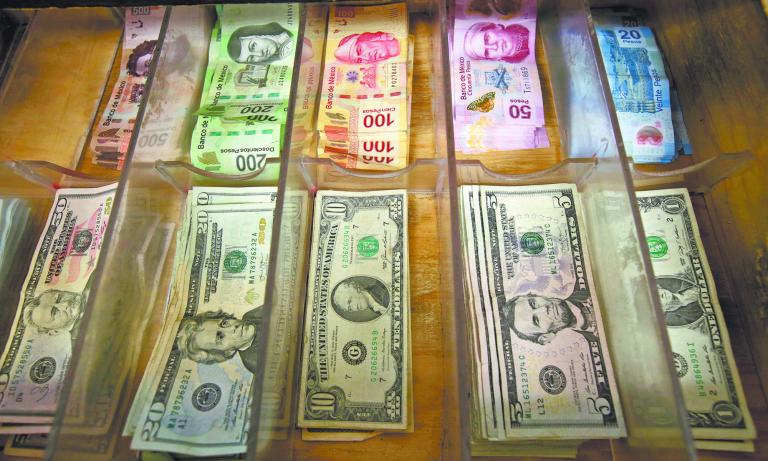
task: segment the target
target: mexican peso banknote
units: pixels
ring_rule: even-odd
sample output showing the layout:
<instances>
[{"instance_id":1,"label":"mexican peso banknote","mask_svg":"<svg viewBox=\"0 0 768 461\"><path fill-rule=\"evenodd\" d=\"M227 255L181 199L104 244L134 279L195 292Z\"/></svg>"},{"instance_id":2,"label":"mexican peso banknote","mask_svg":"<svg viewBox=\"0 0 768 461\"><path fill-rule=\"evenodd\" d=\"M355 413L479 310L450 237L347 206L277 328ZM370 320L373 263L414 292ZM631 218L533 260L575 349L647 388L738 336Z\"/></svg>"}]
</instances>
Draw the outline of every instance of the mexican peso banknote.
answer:
<instances>
[{"instance_id":1,"label":"mexican peso banknote","mask_svg":"<svg viewBox=\"0 0 768 461\"><path fill-rule=\"evenodd\" d=\"M545 128L544 111L541 83L535 56L537 1L527 0L510 5L472 0L456 0L452 12L453 26L449 37L453 112L456 150L466 153L481 153L491 150L503 150L548 147L549 143Z\"/></svg>"},{"instance_id":2,"label":"mexican peso banknote","mask_svg":"<svg viewBox=\"0 0 768 461\"><path fill-rule=\"evenodd\" d=\"M145 86L150 70L165 12L165 7L153 6L126 8L119 75L97 129L91 139L90 149L95 152L92 162L121 169L127 152L131 135L145 90Z\"/></svg>"},{"instance_id":3,"label":"mexican peso banknote","mask_svg":"<svg viewBox=\"0 0 768 461\"><path fill-rule=\"evenodd\" d=\"M651 28L644 26L628 26L642 21L641 15L619 16L597 12L595 16L597 37L619 123L620 130L628 153L636 163L671 162L676 156L676 139L674 134L672 104L670 92L670 83L664 64L662 55Z\"/></svg>"},{"instance_id":4,"label":"mexican peso banknote","mask_svg":"<svg viewBox=\"0 0 768 461\"><path fill-rule=\"evenodd\" d=\"M224 5L217 8L218 20L213 29L209 49L208 62L198 119L190 139L190 154L193 165L208 171L227 174L239 174L262 170L268 157L279 157L286 120L295 62L300 10L300 6L295 3L251 5Z\"/></svg>"},{"instance_id":5,"label":"mexican peso banknote","mask_svg":"<svg viewBox=\"0 0 768 461\"><path fill-rule=\"evenodd\" d=\"M408 10L404 2L381 5L349 6L331 6L329 15L320 103L317 120L317 129L319 137L318 156L330 158L345 167L371 169L399 169L407 165L409 116L409 85L412 50L408 33Z\"/></svg>"},{"instance_id":6,"label":"mexican peso banknote","mask_svg":"<svg viewBox=\"0 0 768 461\"><path fill-rule=\"evenodd\" d=\"M211 42L212 52L216 58L208 63L213 69L210 82L201 104L200 114L233 118L272 114L286 111L289 100L292 77L294 69L300 14L299 4L293 3L275 3L277 4L223 5L217 7L220 39Z\"/></svg>"}]
</instances>

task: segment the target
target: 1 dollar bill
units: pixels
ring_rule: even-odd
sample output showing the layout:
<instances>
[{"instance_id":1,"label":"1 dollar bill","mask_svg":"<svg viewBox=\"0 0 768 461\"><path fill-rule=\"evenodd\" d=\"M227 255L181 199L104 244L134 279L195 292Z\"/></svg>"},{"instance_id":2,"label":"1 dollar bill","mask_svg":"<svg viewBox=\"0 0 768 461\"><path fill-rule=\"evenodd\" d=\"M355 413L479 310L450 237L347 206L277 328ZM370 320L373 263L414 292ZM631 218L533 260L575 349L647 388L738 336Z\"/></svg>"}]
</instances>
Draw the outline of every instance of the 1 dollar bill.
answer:
<instances>
[{"instance_id":1,"label":"1 dollar bill","mask_svg":"<svg viewBox=\"0 0 768 461\"><path fill-rule=\"evenodd\" d=\"M685 188L637 192L638 203L672 350L674 363L681 386L691 428L696 439L742 440L755 438L756 432L746 401L711 271L702 243L689 194Z\"/></svg>"}]
</instances>

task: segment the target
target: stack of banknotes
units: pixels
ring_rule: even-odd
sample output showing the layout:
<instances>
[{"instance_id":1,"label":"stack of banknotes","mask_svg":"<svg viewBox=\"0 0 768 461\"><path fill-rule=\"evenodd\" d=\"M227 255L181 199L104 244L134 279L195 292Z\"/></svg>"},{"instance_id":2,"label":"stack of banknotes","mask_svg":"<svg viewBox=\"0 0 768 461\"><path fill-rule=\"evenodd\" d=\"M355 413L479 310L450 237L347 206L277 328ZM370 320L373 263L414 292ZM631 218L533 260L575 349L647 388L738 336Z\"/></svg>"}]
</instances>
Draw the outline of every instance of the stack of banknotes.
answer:
<instances>
[{"instance_id":1,"label":"stack of banknotes","mask_svg":"<svg viewBox=\"0 0 768 461\"><path fill-rule=\"evenodd\" d=\"M299 397L298 424L304 431L304 438L314 440L361 440L379 432L412 430L411 333L409 291L407 192L403 190L353 192L321 190L316 196L308 283Z\"/></svg>"},{"instance_id":2,"label":"stack of banknotes","mask_svg":"<svg viewBox=\"0 0 768 461\"><path fill-rule=\"evenodd\" d=\"M51 209L36 247L19 298L14 321L0 363L0 433L45 433L49 431L58 405L65 377L72 359L73 348L79 333L79 327L111 214L117 184L96 188L62 188L56 192ZM21 217L28 213L2 202L3 211Z\"/></svg>"},{"instance_id":3,"label":"stack of banknotes","mask_svg":"<svg viewBox=\"0 0 768 461\"><path fill-rule=\"evenodd\" d=\"M407 165L409 144L410 88L412 75L413 45L408 33L408 12L405 2L371 6L331 6L329 14L320 102L317 122L318 156L330 159L347 168L382 170L400 169Z\"/></svg>"},{"instance_id":4,"label":"stack of banknotes","mask_svg":"<svg viewBox=\"0 0 768 461\"><path fill-rule=\"evenodd\" d=\"M156 47L165 11L164 7L152 6L150 7L134 7L125 9L124 28L119 75L98 126L91 139L90 148L94 153L93 162L94 163L122 170L139 107L145 92L144 88L149 74L152 60Z\"/></svg>"},{"instance_id":5,"label":"stack of banknotes","mask_svg":"<svg viewBox=\"0 0 768 461\"><path fill-rule=\"evenodd\" d=\"M697 448L736 451L754 451L752 440L757 436L745 398L711 271L703 246L690 197L686 189L637 191L637 198L673 354L674 365L682 387L683 397Z\"/></svg>"},{"instance_id":6,"label":"stack of banknotes","mask_svg":"<svg viewBox=\"0 0 768 461\"><path fill-rule=\"evenodd\" d=\"M291 82L294 70L301 7L294 2L244 5L217 5L218 19L213 28L198 119L190 143L190 154L193 165L207 171L229 174L240 174L262 170L267 159L279 157L290 99Z\"/></svg>"},{"instance_id":7,"label":"stack of banknotes","mask_svg":"<svg viewBox=\"0 0 768 461\"><path fill-rule=\"evenodd\" d=\"M543 453L572 454L583 439L622 437L626 433L611 362L606 344L600 308L594 289L586 240L583 231L579 196L573 184L553 184L537 186L464 186L460 187L461 225L471 348L472 402L472 441L474 454L502 454L533 455Z\"/></svg>"},{"instance_id":8,"label":"stack of banknotes","mask_svg":"<svg viewBox=\"0 0 768 461\"><path fill-rule=\"evenodd\" d=\"M170 452L198 456L229 455L245 453L250 422L252 386L255 373L259 373L259 337L262 333L262 315L276 195L276 188L254 188L195 187L189 192L177 240L165 322L130 411L124 434L133 436L132 449Z\"/></svg>"},{"instance_id":9,"label":"stack of banknotes","mask_svg":"<svg viewBox=\"0 0 768 461\"><path fill-rule=\"evenodd\" d=\"M290 148L293 156L315 156L314 140L316 131L317 106L320 98L319 91L323 68L323 58L327 28L328 5L314 3L308 3L303 5L305 16L305 20L303 24L302 51L301 63L298 73L291 133L291 143Z\"/></svg>"},{"instance_id":10,"label":"stack of banknotes","mask_svg":"<svg viewBox=\"0 0 768 461\"><path fill-rule=\"evenodd\" d=\"M455 149L463 153L483 153L493 150L507 150L548 147L549 142L545 127L545 118L540 80L535 55L535 45L537 4L536 0L524 0L516 2L498 2L479 0L456 0L452 9L453 27L449 34Z\"/></svg>"},{"instance_id":11,"label":"stack of banknotes","mask_svg":"<svg viewBox=\"0 0 768 461\"><path fill-rule=\"evenodd\" d=\"M651 28L646 26L644 16L638 9L594 9L593 14L600 50L605 67L626 151L635 163L670 163L680 154L691 154L691 149L676 93L671 85L662 55Z\"/></svg>"}]
</instances>

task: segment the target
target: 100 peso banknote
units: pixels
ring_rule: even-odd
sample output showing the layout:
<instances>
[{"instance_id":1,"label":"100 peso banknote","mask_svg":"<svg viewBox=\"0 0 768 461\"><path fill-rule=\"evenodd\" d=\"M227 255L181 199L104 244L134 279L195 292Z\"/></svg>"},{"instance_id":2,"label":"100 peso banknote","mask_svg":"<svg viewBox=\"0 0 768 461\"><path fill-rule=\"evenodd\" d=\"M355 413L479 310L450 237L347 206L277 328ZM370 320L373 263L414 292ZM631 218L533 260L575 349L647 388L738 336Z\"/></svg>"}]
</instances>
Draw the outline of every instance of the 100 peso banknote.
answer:
<instances>
[{"instance_id":1,"label":"100 peso banknote","mask_svg":"<svg viewBox=\"0 0 768 461\"><path fill-rule=\"evenodd\" d=\"M400 169L406 166L408 157L409 99L413 49L408 33L408 16L405 2L381 5L333 6L329 10L328 32L325 44L325 56L319 108L317 117L318 145L318 156L328 158L345 167L384 170Z\"/></svg>"},{"instance_id":2,"label":"100 peso banknote","mask_svg":"<svg viewBox=\"0 0 768 461\"><path fill-rule=\"evenodd\" d=\"M755 438L756 432L746 401L709 264L704 250L689 194L686 189L638 191L637 198L673 354L674 363L681 386L691 428L696 439L739 440Z\"/></svg>"},{"instance_id":3,"label":"100 peso banknote","mask_svg":"<svg viewBox=\"0 0 768 461\"><path fill-rule=\"evenodd\" d=\"M320 109L318 115L318 130L323 132L326 126L346 126L351 131L362 133L408 130L406 89L407 85L408 17L405 2L385 5L369 6L331 6L329 14L328 35L325 44L325 60Z\"/></svg>"},{"instance_id":4,"label":"100 peso banknote","mask_svg":"<svg viewBox=\"0 0 768 461\"><path fill-rule=\"evenodd\" d=\"M580 202L573 184L510 187L492 186L465 186L461 187L462 231L473 328L473 397L475 438L482 440L585 438L621 437L625 432L621 409L604 333L580 216Z\"/></svg>"},{"instance_id":5,"label":"100 peso banknote","mask_svg":"<svg viewBox=\"0 0 768 461\"><path fill-rule=\"evenodd\" d=\"M404 430L408 425L410 382L410 310L408 290L407 194L402 190L357 192L319 191L316 197L303 348L302 372L300 384L298 425L304 428Z\"/></svg>"},{"instance_id":6,"label":"100 peso banknote","mask_svg":"<svg viewBox=\"0 0 768 461\"><path fill-rule=\"evenodd\" d=\"M64 379L68 370L93 273L96 268L105 233L111 213L117 183L97 188L58 189L42 235L37 245L23 289L9 339L0 362L0 420L3 424L10 423L51 423L56 410Z\"/></svg>"}]
</instances>

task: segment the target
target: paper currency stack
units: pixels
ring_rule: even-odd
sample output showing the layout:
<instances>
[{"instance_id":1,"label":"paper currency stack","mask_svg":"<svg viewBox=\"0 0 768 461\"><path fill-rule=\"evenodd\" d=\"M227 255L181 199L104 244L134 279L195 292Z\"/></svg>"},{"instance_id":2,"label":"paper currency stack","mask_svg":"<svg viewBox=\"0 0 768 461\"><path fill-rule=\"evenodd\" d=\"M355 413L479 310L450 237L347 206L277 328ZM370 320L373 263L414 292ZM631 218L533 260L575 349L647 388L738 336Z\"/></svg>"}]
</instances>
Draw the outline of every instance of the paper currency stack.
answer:
<instances>
[{"instance_id":1,"label":"paper currency stack","mask_svg":"<svg viewBox=\"0 0 768 461\"><path fill-rule=\"evenodd\" d=\"M549 147L549 140L546 132L541 83L535 56L537 1L525 0L518 2L482 2L467 0L456 0L452 10L453 26L449 36L455 147L457 151L470 154L492 151Z\"/></svg>"},{"instance_id":2,"label":"paper currency stack","mask_svg":"<svg viewBox=\"0 0 768 461\"><path fill-rule=\"evenodd\" d=\"M611 362L606 344L599 303L595 295L586 240L583 230L579 197L574 184L554 184L538 186L503 187L499 186L464 186L460 187L461 225L471 350L473 454L537 455L543 452L575 455L576 447L585 439L622 437L625 429Z\"/></svg>"},{"instance_id":3,"label":"paper currency stack","mask_svg":"<svg viewBox=\"0 0 768 461\"><path fill-rule=\"evenodd\" d=\"M644 16L640 10L621 8L595 9L593 14L600 50L605 67L626 151L636 163L669 163L677 157L678 153L691 154L691 149L676 93L671 85L669 75L664 64L664 60L651 28L646 26Z\"/></svg>"},{"instance_id":4,"label":"paper currency stack","mask_svg":"<svg viewBox=\"0 0 768 461\"><path fill-rule=\"evenodd\" d=\"M746 401L712 274L703 246L689 193L686 189L637 191L637 198L673 354L674 365L683 390L683 397L697 448L734 451L754 451L752 441L757 435Z\"/></svg>"},{"instance_id":5,"label":"paper currency stack","mask_svg":"<svg viewBox=\"0 0 768 461\"><path fill-rule=\"evenodd\" d=\"M197 456L229 455L245 453L249 429L253 377L259 371L259 337L262 333L262 314L276 194L276 188L209 188L195 187L188 194L182 223L178 235L166 319L129 414L124 434L133 436L131 447L138 450L162 451Z\"/></svg>"},{"instance_id":6,"label":"paper currency stack","mask_svg":"<svg viewBox=\"0 0 768 461\"><path fill-rule=\"evenodd\" d=\"M408 34L408 12L405 2L371 6L330 6L328 32L325 44L324 66L317 125L318 139L318 157L330 158L337 163L348 168L382 170L403 169L408 163L410 104L410 82L412 74L413 46Z\"/></svg>"},{"instance_id":7,"label":"paper currency stack","mask_svg":"<svg viewBox=\"0 0 768 461\"><path fill-rule=\"evenodd\" d=\"M266 159L279 157L290 99L290 91L294 68L301 7L295 3L246 4L217 6L218 19L213 29L199 115L190 143L190 153L192 164L207 171L229 174L241 174L260 170L266 165Z\"/></svg>"},{"instance_id":8,"label":"paper currency stack","mask_svg":"<svg viewBox=\"0 0 768 461\"><path fill-rule=\"evenodd\" d=\"M97 264L112 209L117 183L97 188L62 188L57 191L42 234L35 249L28 273L20 294L14 322L0 362L0 434L16 434L47 433L50 429L68 370L91 283Z\"/></svg>"},{"instance_id":9,"label":"paper currency stack","mask_svg":"<svg viewBox=\"0 0 768 461\"><path fill-rule=\"evenodd\" d=\"M304 438L315 440L360 440L378 432L405 431L412 429L411 336L409 289L407 193L403 190L352 192L320 190L316 195L303 342L303 353L299 396L298 426L304 429Z\"/></svg>"},{"instance_id":10,"label":"paper currency stack","mask_svg":"<svg viewBox=\"0 0 768 461\"><path fill-rule=\"evenodd\" d=\"M157 43L165 11L165 7L154 6L146 7L126 8L125 14L120 73L98 126L91 139L90 148L94 153L93 163L122 169L141 101L145 92L145 84L150 72L150 67Z\"/></svg>"}]
</instances>

